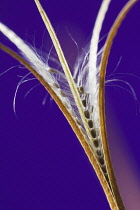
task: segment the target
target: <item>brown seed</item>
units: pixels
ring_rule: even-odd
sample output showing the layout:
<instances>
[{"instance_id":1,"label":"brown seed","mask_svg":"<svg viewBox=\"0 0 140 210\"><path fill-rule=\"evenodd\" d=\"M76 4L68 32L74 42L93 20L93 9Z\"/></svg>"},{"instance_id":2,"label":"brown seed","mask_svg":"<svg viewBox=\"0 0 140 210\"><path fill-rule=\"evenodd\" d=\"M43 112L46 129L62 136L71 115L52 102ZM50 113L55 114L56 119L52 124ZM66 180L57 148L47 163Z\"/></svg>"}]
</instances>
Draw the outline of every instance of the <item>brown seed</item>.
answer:
<instances>
[{"instance_id":1,"label":"brown seed","mask_svg":"<svg viewBox=\"0 0 140 210\"><path fill-rule=\"evenodd\" d=\"M93 141L94 145L96 148L99 147L99 141L97 139Z\"/></svg>"},{"instance_id":2,"label":"brown seed","mask_svg":"<svg viewBox=\"0 0 140 210\"><path fill-rule=\"evenodd\" d=\"M86 107L86 99L83 99L82 102L83 106Z\"/></svg>"},{"instance_id":3,"label":"brown seed","mask_svg":"<svg viewBox=\"0 0 140 210\"><path fill-rule=\"evenodd\" d=\"M61 96L66 97L65 93L61 90L60 91Z\"/></svg>"},{"instance_id":4,"label":"brown seed","mask_svg":"<svg viewBox=\"0 0 140 210\"><path fill-rule=\"evenodd\" d=\"M88 110L86 110L87 111L84 111L85 116L88 120L90 117L90 115Z\"/></svg>"},{"instance_id":5,"label":"brown seed","mask_svg":"<svg viewBox=\"0 0 140 210\"><path fill-rule=\"evenodd\" d=\"M90 132L93 138L96 138L96 130L95 129L91 129Z\"/></svg>"},{"instance_id":6,"label":"brown seed","mask_svg":"<svg viewBox=\"0 0 140 210\"><path fill-rule=\"evenodd\" d=\"M106 179L108 183L110 188L112 188L110 184L110 180L108 174L109 173L106 173L104 174Z\"/></svg>"},{"instance_id":7,"label":"brown seed","mask_svg":"<svg viewBox=\"0 0 140 210\"><path fill-rule=\"evenodd\" d=\"M54 69L50 68L48 71L53 74L57 74L57 71Z\"/></svg>"},{"instance_id":8,"label":"brown seed","mask_svg":"<svg viewBox=\"0 0 140 210\"><path fill-rule=\"evenodd\" d=\"M91 129L93 126L93 121L92 120L88 120L88 124Z\"/></svg>"},{"instance_id":9,"label":"brown seed","mask_svg":"<svg viewBox=\"0 0 140 210\"><path fill-rule=\"evenodd\" d=\"M84 89L83 86L80 86L79 89L82 94L84 93Z\"/></svg>"},{"instance_id":10,"label":"brown seed","mask_svg":"<svg viewBox=\"0 0 140 210\"><path fill-rule=\"evenodd\" d=\"M77 88L80 94L84 94L84 90L83 86L81 86Z\"/></svg>"},{"instance_id":11,"label":"brown seed","mask_svg":"<svg viewBox=\"0 0 140 210\"><path fill-rule=\"evenodd\" d=\"M102 157L98 159L100 164L103 165L104 165L104 158Z\"/></svg>"},{"instance_id":12,"label":"brown seed","mask_svg":"<svg viewBox=\"0 0 140 210\"><path fill-rule=\"evenodd\" d=\"M101 150L97 150L96 153L100 158L102 155L102 154Z\"/></svg>"},{"instance_id":13,"label":"brown seed","mask_svg":"<svg viewBox=\"0 0 140 210\"><path fill-rule=\"evenodd\" d=\"M102 166L102 170L105 175L107 172L106 166L104 166L106 165Z\"/></svg>"},{"instance_id":14,"label":"brown seed","mask_svg":"<svg viewBox=\"0 0 140 210\"><path fill-rule=\"evenodd\" d=\"M53 86L57 88L61 88L60 87L57 83L53 83Z\"/></svg>"}]
</instances>

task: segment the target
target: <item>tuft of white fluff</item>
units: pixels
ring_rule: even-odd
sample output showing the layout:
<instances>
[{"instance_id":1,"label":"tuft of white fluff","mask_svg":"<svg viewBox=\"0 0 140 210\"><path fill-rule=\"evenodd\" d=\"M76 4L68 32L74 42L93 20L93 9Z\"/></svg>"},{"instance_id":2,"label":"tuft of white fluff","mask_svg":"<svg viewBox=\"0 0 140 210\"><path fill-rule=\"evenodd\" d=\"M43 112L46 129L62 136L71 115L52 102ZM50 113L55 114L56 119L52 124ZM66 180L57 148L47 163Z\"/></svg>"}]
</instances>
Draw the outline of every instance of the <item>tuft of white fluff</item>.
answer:
<instances>
[{"instance_id":1,"label":"tuft of white fluff","mask_svg":"<svg viewBox=\"0 0 140 210\"><path fill-rule=\"evenodd\" d=\"M48 71L49 70L49 66L41 61L40 57L37 55L35 53L24 41L11 30L6 26L2 23L0 21L0 31L13 43L17 46L17 47L31 64L36 70L38 73L42 75L44 79L47 78L48 78L49 84L53 83L53 79L50 75Z\"/></svg>"},{"instance_id":2,"label":"tuft of white fluff","mask_svg":"<svg viewBox=\"0 0 140 210\"><path fill-rule=\"evenodd\" d=\"M19 50L22 55L30 64L44 79L51 87L58 96L60 99L68 109L69 111L78 122L81 122L81 126L82 126L84 130L84 127L80 117L75 101L70 89L69 85L65 76L64 73L55 69L50 67L48 64L48 60L47 59L47 63L34 51L16 34L6 26L2 23L0 23L0 31L13 43L14 43ZM24 81L27 75L26 74L19 83L18 83L14 98L13 107L15 113L15 101L17 92L19 87Z\"/></svg>"},{"instance_id":3,"label":"tuft of white fluff","mask_svg":"<svg viewBox=\"0 0 140 210\"><path fill-rule=\"evenodd\" d=\"M111 0L103 0L103 1L97 16L94 27L90 43L90 45L86 47L85 53L82 53L82 54L77 60L75 67L73 76L76 81L78 86L83 86L85 91L88 95L87 100L87 109L91 110L89 109L94 106L93 112L91 114L91 118L93 122L95 127L99 130L99 134L100 132L99 111L99 84L100 68L100 64L104 47L103 47L99 50L98 51L98 46L102 25Z\"/></svg>"}]
</instances>

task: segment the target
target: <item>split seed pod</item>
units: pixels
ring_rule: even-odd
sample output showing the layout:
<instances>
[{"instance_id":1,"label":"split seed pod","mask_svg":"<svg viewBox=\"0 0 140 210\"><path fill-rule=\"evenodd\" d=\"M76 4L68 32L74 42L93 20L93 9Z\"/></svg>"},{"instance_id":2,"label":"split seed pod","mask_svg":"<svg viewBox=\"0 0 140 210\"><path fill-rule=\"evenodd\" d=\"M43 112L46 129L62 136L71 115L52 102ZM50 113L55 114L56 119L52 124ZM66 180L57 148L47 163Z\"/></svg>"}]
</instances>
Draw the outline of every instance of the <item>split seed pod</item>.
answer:
<instances>
[{"instance_id":1,"label":"split seed pod","mask_svg":"<svg viewBox=\"0 0 140 210\"><path fill-rule=\"evenodd\" d=\"M52 26L46 14L38 0L34 0L49 33L63 69L63 72L57 70L49 66L48 63L43 62L37 54L22 40L12 31L2 23L0 23L0 31L7 37L18 47L22 54L22 57L5 46L1 44L0 48L12 56L30 70L36 78L37 78L50 94L61 110L67 119L86 153L97 175L105 193L112 210L121 210L125 209L118 188L111 163L107 139L104 109L104 90L106 67L111 46L114 38L120 25L131 7L135 4L137 0L130 0L121 11L113 25L108 35L106 42L101 51L98 52L98 47L99 37L102 25L104 19L111 0L104 0L99 11L95 24L89 50L75 69L73 75L71 72L64 55L59 42Z\"/></svg>"}]
</instances>

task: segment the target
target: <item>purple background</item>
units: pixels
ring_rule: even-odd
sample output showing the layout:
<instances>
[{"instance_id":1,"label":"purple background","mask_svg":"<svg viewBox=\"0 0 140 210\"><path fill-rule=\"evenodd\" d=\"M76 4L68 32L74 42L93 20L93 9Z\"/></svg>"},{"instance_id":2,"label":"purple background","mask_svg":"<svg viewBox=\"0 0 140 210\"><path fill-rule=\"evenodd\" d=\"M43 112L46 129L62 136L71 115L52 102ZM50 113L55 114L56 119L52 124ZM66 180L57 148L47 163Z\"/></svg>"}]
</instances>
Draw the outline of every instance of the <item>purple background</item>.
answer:
<instances>
[{"instance_id":1,"label":"purple background","mask_svg":"<svg viewBox=\"0 0 140 210\"><path fill-rule=\"evenodd\" d=\"M25 95L29 89L38 83L34 81L23 84L18 91L16 103L16 117L13 110L12 103L16 87L20 79L17 75L24 75L29 71L16 67L0 77L0 182L0 210L74 210L101 210L99 209L109 210L109 206L103 191L97 178L83 150L63 115L48 95L45 105L41 105L46 92L41 85L35 89L24 99ZM114 168L122 196L127 210L136 210L140 209L140 166L139 168L140 156L139 152L140 144L140 114L137 114L138 109L132 96L122 88L128 88L122 83L114 83L113 87L106 87L106 109L108 136ZM77 55L77 51L75 46L68 34L67 29L78 44L80 50L87 44L90 39L93 26L101 1L93 0L82 1L76 0L40 0L49 17L57 33L69 63L73 63ZM140 101L140 80L133 76L118 74L119 73L126 73L133 74L140 78L140 67L139 63L140 57L140 29L140 1L133 8L123 23L119 31L112 48L107 71L108 76L112 74L121 56L123 57L120 64L112 78L119 78L130 83L134 89L137 95L138 101ZM48 52L51 46L50 39L33 0L22 0L18 1L14 0L4 0L1 5L1 21L18 34L23 39L36 46L36 49L43 51ZM102 37L108 32L115 18L127 0L115 0L111 3L110 8L103 26ZM1 73L13 66L18 66L19 63L4 53L0 51L0 69ZM0 35L1 41L14 49L16 49L4 36ZM121 86L121 88L114 87L115 85Z\"/></svg>"}]
</instances>

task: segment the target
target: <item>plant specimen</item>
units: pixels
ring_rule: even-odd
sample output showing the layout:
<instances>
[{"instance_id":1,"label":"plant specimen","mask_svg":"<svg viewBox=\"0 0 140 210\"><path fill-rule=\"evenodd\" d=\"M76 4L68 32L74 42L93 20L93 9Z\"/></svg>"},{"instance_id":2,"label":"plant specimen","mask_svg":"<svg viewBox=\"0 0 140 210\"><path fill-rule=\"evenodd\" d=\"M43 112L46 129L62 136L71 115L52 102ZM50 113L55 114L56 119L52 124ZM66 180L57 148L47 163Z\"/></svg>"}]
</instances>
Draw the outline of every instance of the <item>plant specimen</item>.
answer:
<instances>
[{"instance_id":1,"label":"plant specimen","mask_svg":"<svg viewBox=\"0 0 140 210\"><path fill-rule=\"evenodd\" d=\"M79 58L78 63L75 67L73 75L71 72L53 28L46 14L38 0L34 0L36 4L44 22L52 40L64 72L60 71L49 66L49 64L42 61L39 55L38 55L13 32L2 23L0 25L1 32L6 36L20 49L22 56L19 55L2 44L0 46L1 49L9 54L16 59L34 74L33 75L37 78L50 94L57 104L67 119L85 151L99 179L105 193L111 209L118 209L123 210L125 208L121 198L112 167L109 153L109 149L107 141L104 104L104 94L105 76L108 59L113 40L121 23L130 9L138 0L132 0L127 3L116 19L107 37L105 44L99 52L98 47L99 37L103 21L110 3L110 0L104 0L99 11L95 24L89 49L83 56Z\"/></svg>"}]
</instances>

